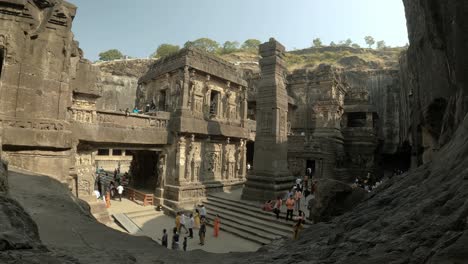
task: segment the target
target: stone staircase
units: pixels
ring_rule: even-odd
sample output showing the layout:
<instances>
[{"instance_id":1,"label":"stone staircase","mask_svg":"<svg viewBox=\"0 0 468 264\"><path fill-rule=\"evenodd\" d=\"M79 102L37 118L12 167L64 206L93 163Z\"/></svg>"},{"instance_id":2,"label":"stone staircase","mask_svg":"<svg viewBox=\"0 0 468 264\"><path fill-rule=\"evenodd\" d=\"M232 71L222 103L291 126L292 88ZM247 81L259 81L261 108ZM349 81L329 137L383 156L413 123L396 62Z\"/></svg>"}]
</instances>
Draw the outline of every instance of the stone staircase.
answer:
<instances>
[{"instance_id":1,"label":"stone staircase","mask_svg":"<svg viewBox=\"0 0 468 264\"><path fill-rule=\"evenodd\" d=\"M293 221L285 222L285 208L282 209L283 213L280 214L280 218L278 221L275 214L261 210L260 206L246 201L236 200L230 198L214 195L208 195L207 200L203 203L207 209L207 213L208 225L212 225L215 215L218 214L221 220L221 230L225 231L256 243L264 245L268 244L277 239L284 237L291 237ZM308 226L307 221L305 227Z\"/></svg>"},{"instance_id":2,"label":"stone staircase","mask_svg":"<svg viewBox=\"0 0 468 264\"><path fill-rule=\"evenodd\" d=\"M96 220L103 224L107 225L112 223L113 221L110 216L106 207L106 203L105 202L101 200L97 200L93 197L89 199L87 199L90 207L90 211Z\"/></svg>"},{"instance_id":3,"label":"stone staircase","mask_svg":"<svg viewBox=\"0 0 468 264\"><path fill-rule=\"evenodd\" d=\"M159 216L165 214L161 211L156 211L154 207L152 205L150 208L142 207L145 209L129 212L125 213L126 216L133 220L137 220L137 219L141 221L142 220L151 219L157 216Z\"/></svg>"}]
</instances>

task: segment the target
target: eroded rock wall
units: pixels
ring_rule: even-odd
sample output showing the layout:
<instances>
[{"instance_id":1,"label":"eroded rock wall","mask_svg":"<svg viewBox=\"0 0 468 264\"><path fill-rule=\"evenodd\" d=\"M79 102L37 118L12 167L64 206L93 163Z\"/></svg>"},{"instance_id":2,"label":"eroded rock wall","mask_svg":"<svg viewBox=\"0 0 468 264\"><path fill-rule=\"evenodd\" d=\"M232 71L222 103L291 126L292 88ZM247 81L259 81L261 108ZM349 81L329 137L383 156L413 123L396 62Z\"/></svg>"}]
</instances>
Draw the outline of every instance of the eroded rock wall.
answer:
<instances>
[{"instance_id":1,"label":"eroded rock wall","mask_svg":"<svg viewBox=\"0 0 468 264\"><path fill-rule=\"evenodd\" d=\"M116 111L124 111L128 108L131 111L135 105L137 88L138 86L138 79L148 71L148 67L156 60L150 59L130 59L128 60L119 60L107 62L96 63L95 65L101 70L100 79L100 83L102 87L102 97L97 100L97 109L101 110Z\"/></svg>"},{"instance_id":2,"label":"eroded rock wall","mask_svg":"<svg viewBox=\"0 0 468 264\"><path fill-rule=\"evenodd\" d=\"M10 162L9 165L53 176L60 180L64 180L70 167L71 151L73 139L70 124L68 120L68 109L72 104L73 93L99 94L99 87L95 85L98 72L88 61L84 59L71 30L71 25L76 12L76 6L64 1L32 1L2 0L0 4L0 49L1 77L0 88L0 110L2 157Z\"/></svg>"},{"instance_id":3,"label":"eroded rock wall","mask_svg":"<svg viewBox=\"0 0 468 264\"><path fill-rule=\"evenodd\" d=\"M412 142L414 153L419 164L429 162L440 147L450 139L456 129L463 119L468 109L467 91L468 87L467 65L468 55L466 44L468 40L468 2L459 0L451 1L441 1L437 0L419 1L404 0L409 37L411 44L406 54L401 58L402 92L402 97L404 115L401 134Z\"/></svg>"}]
</instances>

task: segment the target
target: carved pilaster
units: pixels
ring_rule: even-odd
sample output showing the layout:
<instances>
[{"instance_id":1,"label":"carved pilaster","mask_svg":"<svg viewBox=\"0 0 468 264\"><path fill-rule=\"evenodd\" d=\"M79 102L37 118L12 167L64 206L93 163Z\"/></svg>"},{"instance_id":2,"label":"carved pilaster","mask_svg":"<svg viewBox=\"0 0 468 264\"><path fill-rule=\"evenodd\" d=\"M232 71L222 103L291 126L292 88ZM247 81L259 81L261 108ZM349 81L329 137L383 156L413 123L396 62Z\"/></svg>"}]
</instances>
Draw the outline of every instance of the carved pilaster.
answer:
<instances>
[{"instance_id":1,"label":"carved pilaster","mask_svg":"<svg viewBox=\"0 0 468 264\"><path fill-rule=\"evenodd\" d=\"M186 182L185 178L186 162L186 141L185 137L181 136L179 139L177 147L176 160L177 175L176 182L180 183L181 184Z\"/></svg>"}]
</instances>

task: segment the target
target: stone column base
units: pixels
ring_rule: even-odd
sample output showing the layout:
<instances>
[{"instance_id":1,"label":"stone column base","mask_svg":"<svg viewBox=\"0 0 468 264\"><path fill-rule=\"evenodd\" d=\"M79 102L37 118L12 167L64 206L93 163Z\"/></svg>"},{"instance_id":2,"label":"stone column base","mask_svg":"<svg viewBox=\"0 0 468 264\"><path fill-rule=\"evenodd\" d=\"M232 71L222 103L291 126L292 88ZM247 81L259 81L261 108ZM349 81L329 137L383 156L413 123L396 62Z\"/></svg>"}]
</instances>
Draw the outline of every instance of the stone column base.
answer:
<instances>
[{"instance_id":1,"label":"stone column base","mask_svg":"<svg viewBox=\"0 0 468 264\"><path fill-rule=\"evenodd\" d=\"M260 201L275 200L279 195L282 199L286 193L292 188L295 183L295 176L267 176L247 175L247 181L243 190L242 197L243 200L249 200Z\"/></svg>"}]
</instances>

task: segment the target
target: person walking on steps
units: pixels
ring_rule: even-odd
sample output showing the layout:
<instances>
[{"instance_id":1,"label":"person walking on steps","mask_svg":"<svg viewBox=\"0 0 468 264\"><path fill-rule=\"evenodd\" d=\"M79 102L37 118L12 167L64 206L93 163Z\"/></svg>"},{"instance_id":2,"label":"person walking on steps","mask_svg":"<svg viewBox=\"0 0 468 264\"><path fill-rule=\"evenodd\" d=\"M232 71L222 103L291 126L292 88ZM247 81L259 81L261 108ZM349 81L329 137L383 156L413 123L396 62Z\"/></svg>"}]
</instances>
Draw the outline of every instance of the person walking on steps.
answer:
<instances>
[{"instance_id":1,"label":"person walking on steps","mask_svg":"<svg viewBox=\"0 0 468 264\"><path fill-rule=\"evenodd\" d=\"M295 198L296 211L297 211L301 210L300 204L302 197L302 192L298 189L296 189L295 195L294 199Z\"/></svg>"},{"instance_id":2,"label":"person walking on steps","mask_svg":"<svg viewBox=\"0 0 468 264\"><path fill-rule=\"evenodd\" d=\"M276 217L276 219L279 219L280 211L282 204L282 200L280 196L278 196L276 200L274 205L273 212L275 213Z\"/></svg>"},{"instance_id":3,"label":"person walking on steps","mask_svg":"<svg viewBox=\"0 0 468 264\"><path fill-rule=\"evenodd\" d=\"M286 217L286 221L291 220L293 220L293 214L295 203L295 202L292 195L287 199L286 204L287 210Z\"/></svg>"},{"instance_id":4,"label":"person walking on steps","mask_svg":"<svg viewBox=\"0 0 468 264\"><path fill-rule=\"evenodd\" d=\"M217 237L219 236L220 226L220 220L219 215L216 215L216 216L214 220L214 226L213 224L214 232L214 237L218 238Z\"/></svg>"}]
</instances>

